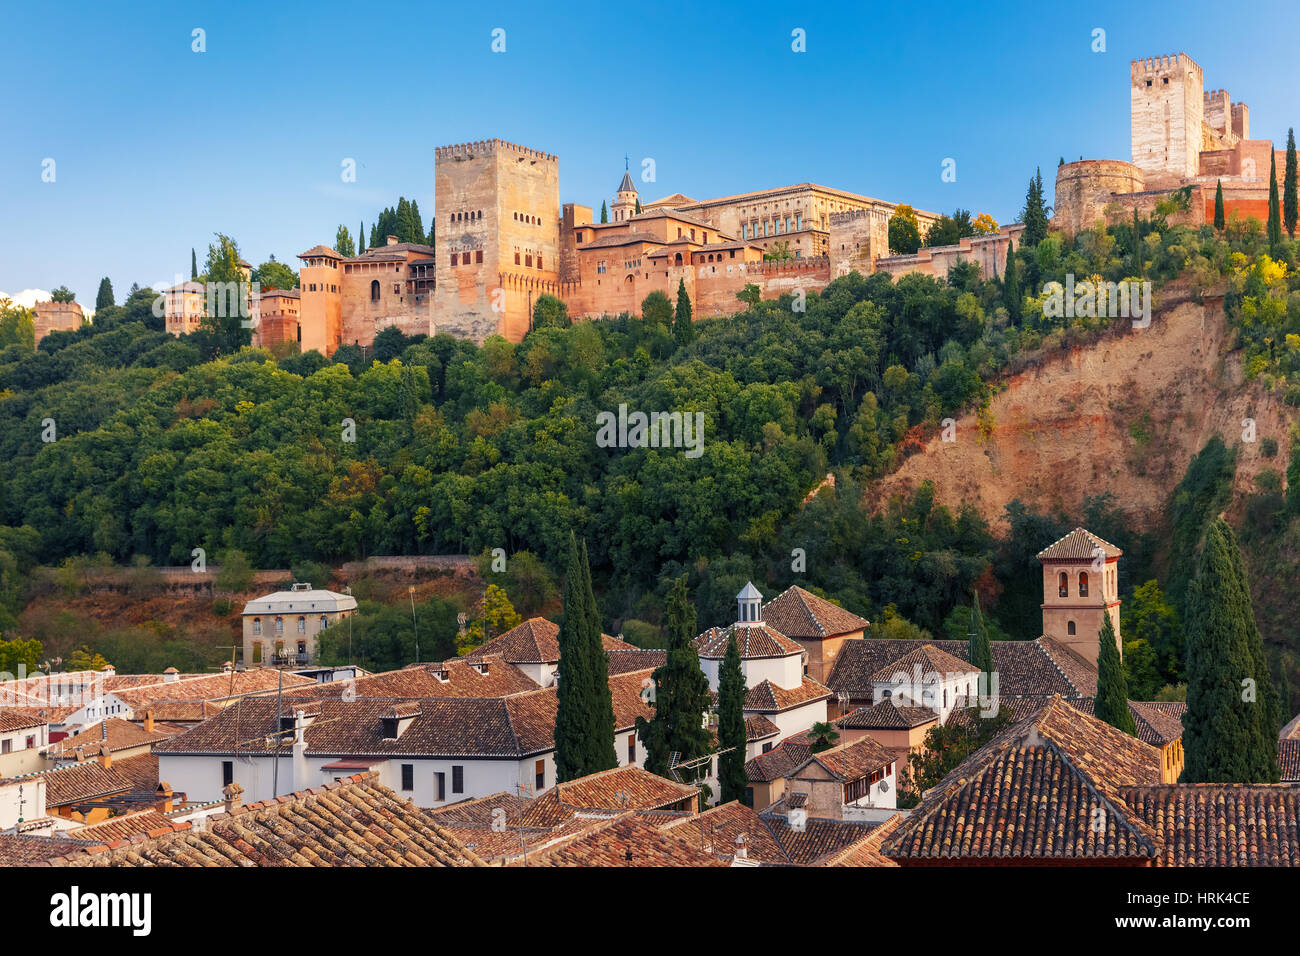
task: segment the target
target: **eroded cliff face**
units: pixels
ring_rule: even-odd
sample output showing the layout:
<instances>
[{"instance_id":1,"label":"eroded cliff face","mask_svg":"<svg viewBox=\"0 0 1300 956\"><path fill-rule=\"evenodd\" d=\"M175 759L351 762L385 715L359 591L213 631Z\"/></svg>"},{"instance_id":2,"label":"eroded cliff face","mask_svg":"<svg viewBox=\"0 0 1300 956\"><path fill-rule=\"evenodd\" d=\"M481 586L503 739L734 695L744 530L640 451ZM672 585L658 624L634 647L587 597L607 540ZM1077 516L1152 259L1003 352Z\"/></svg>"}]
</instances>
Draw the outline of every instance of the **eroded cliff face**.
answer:
<instances>
[{"instance_id":1,"label":"eroded cliff face","mask_svg":"<svg viewBox=\"0 0 1300 956\"><path fill-rule=\"evenodd\" d=\"M937 433L925 448L872 488L867 504L874 509L894 494L914 489L925 479L934 483L937 501L952 508L971 503L999 534L1005 529L1004 505L1016 498L1037 510L1058 509L1076 515L1084 499L1110 491L1117 505L1143 527L1159 521L1172 489L1179 483L1192 456L1217 432L1238 453L1233 509L1255 488L1255 476L1266 466L1285 473L1288 450L1287 407L1257 383L1244 380L1241 350L1232 350L1220 298L1201 305L1187 301L1156 313L1147 329L1137 329L1067 352L1009 380L990 402L995 426L987 439L981 436L973 413L958 420L955 442L944 442ZM1264 457L1265 438L1275 439L1278 449L1272 460ZM1244 440L1246 418L1254 421L1254 441Z\"/></svg>"}]
</instances>

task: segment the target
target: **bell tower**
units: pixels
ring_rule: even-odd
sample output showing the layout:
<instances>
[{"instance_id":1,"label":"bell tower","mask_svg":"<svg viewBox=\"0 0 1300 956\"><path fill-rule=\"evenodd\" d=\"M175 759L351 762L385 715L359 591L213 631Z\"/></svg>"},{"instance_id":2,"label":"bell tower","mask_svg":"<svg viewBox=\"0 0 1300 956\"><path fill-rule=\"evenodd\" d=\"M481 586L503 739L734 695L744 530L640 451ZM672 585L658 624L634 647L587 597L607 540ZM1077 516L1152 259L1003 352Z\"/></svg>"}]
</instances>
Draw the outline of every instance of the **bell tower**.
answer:
<instances>
[{"instance_id":1,"label":"bell tower","mask_svg":"<svg viewBox=\"0 0 1300 956\"><path fill-rule=\"evenodd\" d=\"M612 221L618 222L628 220L637 213L638 194L627 167L628 162L625 157L625 173L618 187L613 205L611 209Z\"/></svg>"},{"instance_id":2,"label":"bell tower","mask_svg":"<svg viewBox=\"0 0 1300 956\"><path fill-rule=\"evenodd\" d=\"M1081 528L1077 528L1036 555L1043 567L1044 601L1042 605L1042 633L1074 650L1091 663L1097 661L1099 649L1099 636L1105 616L1111 617L1117 646L1122 656L1122 641L1120 631L1120 601L1118 595L1118 561L1122 553L1120 549Z\"/></svg>"}]
</instances>

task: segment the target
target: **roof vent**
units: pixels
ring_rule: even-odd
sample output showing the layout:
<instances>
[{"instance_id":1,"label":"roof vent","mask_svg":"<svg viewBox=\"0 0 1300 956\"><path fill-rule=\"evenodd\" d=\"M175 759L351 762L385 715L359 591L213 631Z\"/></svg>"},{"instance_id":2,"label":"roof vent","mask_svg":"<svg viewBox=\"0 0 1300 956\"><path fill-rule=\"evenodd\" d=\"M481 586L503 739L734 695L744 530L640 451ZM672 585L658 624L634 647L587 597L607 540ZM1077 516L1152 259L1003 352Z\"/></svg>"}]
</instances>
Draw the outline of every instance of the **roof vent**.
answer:
<instances>
[{"instance_id":1,"label":"roof vent","mask_svg":"<svg viewBox=\"0 0 1300 956\"><path fill-rule=\"evenodd\" d=\"M294 582L291 587L291 590L295 592L304 591L308 591L312 589L311 583L307 582Z\"/></svg>"}]
</instances>

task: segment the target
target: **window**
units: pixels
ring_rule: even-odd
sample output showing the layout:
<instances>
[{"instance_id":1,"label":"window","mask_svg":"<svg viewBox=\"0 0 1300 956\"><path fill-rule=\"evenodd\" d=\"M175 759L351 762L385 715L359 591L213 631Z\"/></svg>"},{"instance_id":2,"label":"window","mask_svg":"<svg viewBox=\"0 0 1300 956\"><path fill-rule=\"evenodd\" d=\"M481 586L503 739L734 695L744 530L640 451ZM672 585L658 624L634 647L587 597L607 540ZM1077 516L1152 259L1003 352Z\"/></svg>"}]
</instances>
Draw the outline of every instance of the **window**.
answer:
<instances>
[{"instance_id":1,"label":"window","mask_svg":"<svg viewBox=\"0 0 1300 956\"><path fill-rule=\"evenodd\" d=\"M234 779L233 774L233 761L222 761L222 777L223 787L232 784Z\"/></svg>"},{"instance_id":2,"label":"window","mask_svg":"<svg viewBox=\"0 0 1300 956\"><path fill-rule=\"evenodd\" d=\"M767 742L762 745L762 753L768 753L772 748L772 744L769 742Z\"/></svg>"},{"instance_id":3,"label":"window","mask_svg":"<svg viewBox=\"0 0 1300 956\"><path fill-rule=\"evenodd\" d=\"M380 285L378 280L373 280L370 289L370 297L371 301L378 301L380 298Z\"/></svg>"},{"instance_id":4,"label":"window","mask_svg":"<svg viewBox=\"0 0 1300 956\"><path fill-rule=\"evenodd\" d=\"M1089 580L1087 572L1080 572L1079 579L1079 597L1087 597L1089 594Z\"/></svg>"},{"instance_id":5,"label":"window","mask_svg":"<svg viewBox=\"0 0 1300 956\"><path fill-rule=\"evenodd\" d=\"M1067 622L1067 634L1071 636L1076 635L1076 622L1072 620Z\"/></svg>"},{"instance_id":6,"label":"window","mask_svg":"<svg viewBox=\"0 0 1300 956\"><path fill-rule=\"evenodd\" d=\"M1068 597L1068 576L1065 572L1061 572L1058 577L1058 596L1062 598Z\"/></svg>"},{"instance_id":7,"label":"window","mask_svg":"<svg viewBox=\"0 0 1300 956\"><path fill-rule=\"evenodd\" d=\"M414 787L414 769L413 764L401 764L401 789L404 791L411 791Z\"/></svg>"},{"instance_id":8,"label":"window","mask_svg":"<svg viewBox=\"0 0 1300 956\"><path fill-rule=\"evenodd\" d=\"M517 251L515 251L514 256L514 265L520 265L521 261L521 254Z\"/></svg>"},{"instance_id":9,"label":"window","mask_svg":"<svg viewBox=\"0 0 1300 956\"><path fill-rule=\"evenodd\" d=\"M445 772L435 772L434 776L435 790L435 800L440 802L446 800L445 781Z\"/></svg>"},{"instance_id":10,"label":"window","mask_svg":"<svg viewBox=\"0 0 1300 956\"><path fill-rule=\"evenodd\" d=\"M529 254L525 254L525 261L524 263L526 267L532 267L532 263L533 257L530 252Z\"/></svg>"},{"instance_id":11,"label":"window","mask_svg":"<svg viewBox=\"0 0 1300 956\"><path fill-rule=\"evenodd\" d=\"M457 765L452 767L452 794L460 794L464 792L464 770L463 766Z\"/></svg>"},{"instance_id":12,"label":"window","mask_svg":"<svg viewBox=\"0 0 1300 956\"><path fill-rule=\"evenodd\" d=\"M475 256L475 261L477 265L483 263L483 254L482 250L477 250Z\"/></svg>"},{"instance_id":13,"label":"window","mask_svg":"<svg viewBox=\"0 0 1300 956\"><path fill-rule=\"evenodd\" d=\"M255 635L261 635L261 622L260 618L254 618L252 626L252 633Z\"/></svg>"},{"instance_id":14,"label":"window","mask_svg":"<svg viewBox=\"0 0 1300 956\"><path fill-rule=\"evenodd\" d=\"M458 253L452 253L450 257L450 265L454 267L458 265Z\"/></svg>"},{"instance_id":15,"label":"window","mask_svg":"<svg viewBox=\"0 0 1300 956\"><path fill-rule=\"evenodd\" d=\"M636 764L636 734L630 734L627 739L628 764Z\"/></svg>"},{"instance_id":16,"label":"window","mask_svg":"<svg viewBox=\"0 0 1300 956\"><path fill-rule=\"evenodd\" d=\"M13 740L7 738L0 742L0 754L8 754L12 752L12 748Z\"/></svg>"},{"instance_id":17,"label":"window","mask_svg":"<svg viewBox=\"0 0 1300 956\"><path fill-rule=\"evenodd\" d=\"M31 749L37 746L37 739L35 735L28 735L25 740L25 745L26 749Z\"/></svg>"},{"instance_id":18,"label":"window","mask_svg":"<svg viewBox=\"0 0 1300 956\"><path fill-rule=\"evenodd\" d=\"M300 616L297 620L297 629L298 633L306 633L306 621L304 616Z\"/></svg>"},{"instance_id":19,"label":"window","mask_svg":"<svg viewBox=\"0 0 1300 956\"><path fill-rule=\"evenodd\" d=\"M321 615L319 621L319 629L322 630L326 629L328 626L328 620L325 615Z\"/></svg>"},{"instance_id":20,"label":"window","mask_svg":"<svg viewBox=\"0 0 1300 956\"><path fill-rule=\"evenodd\" d=\"M535 769L534 773L535 779L535 792L539 792L545 788L545 760L537 760L535 764Z\"/></svg>"},{"instance_id":21,"label":"window","mask_svg":"<svg viewBox=\"0 0 1300 956\"><path fill-rule=\"evenodd\" d=\"M284 630L284 625L283 618L277 617L275 620L275 632L278 634L282 634Z\"/></svg>"}]
</instances>

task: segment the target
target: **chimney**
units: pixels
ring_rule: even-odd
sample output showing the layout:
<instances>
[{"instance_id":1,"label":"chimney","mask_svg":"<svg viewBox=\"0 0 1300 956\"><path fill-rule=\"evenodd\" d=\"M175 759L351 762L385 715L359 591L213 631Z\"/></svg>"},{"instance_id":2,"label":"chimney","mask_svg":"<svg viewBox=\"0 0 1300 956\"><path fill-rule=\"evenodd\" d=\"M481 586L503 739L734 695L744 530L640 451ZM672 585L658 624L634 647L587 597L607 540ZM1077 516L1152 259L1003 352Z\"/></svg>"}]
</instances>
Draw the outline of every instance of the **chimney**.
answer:
<instances>
[{"instance_id":1,"label":"chimney","mask_svg":"<svg viewBox=\"0 0 1300 956\"><path fill-rule=\"evenodd\" d=\"M174 667L168 667L163 674L163 683L169 683L176 682L179 678L179 671Z\"/></svg>"},{"instance_id":2,"label":"chimney","mask_svg":"<svg viewBox=\"0 0 1300 956\"><path fill-rule=\"evenodd\" d=\"M225 798L225 808L226 812L233 812L241 807L243 788L236 782L232 782L223 788L222 793Z\"/></svg>"},{"instance_id":3,"label":"chimney","mask_svg":"<svg viewBox=\"0 0 1300 956\"><path fill-rule=\"evenodd\" d=\"M166 813L171 812L174 808L173 800L174 794L172 787L167 781L160 781L156 793L157 796L161 802L161 812Z\"/></svg>"},{"instance_id":4,"label":"chimney","mask_svg":"<svg viewBox=\"0 0 1300 956\"><path fill-rule=\"evenodd\" d=\"M386 235L386 244L390 246L398 244L399 240L398 236L392 235Z\"/></svg>"},{"instance_id":5,"label":"chimney","mask_svg":"<svg viewBox=\"0 0 1300 956\"><path fill-rule=\"evenodd\" d=\"M145 712L143 725L145 733L153 733L155 727L152 709Z\"/></svg>"},{"instance_id":6,"label":"chimney","mask_svg":"<svg viewBox=\"0 0 1300 956\"><path fill-rule=\"evenodd\" d=\"M112 756L110 751L106 748L101 750L99 761L105 770L112 770Z\"/></svg>"},{"instance_id":7,"label":"chimney","mask_svg":"<svg viewBox=\"0 0 1300 956\"><path fill-rule=\"evenodd\" d=\"M742 832L736 836L734 841L735 845L735 859L740 860L747 860L747 839L746 834Z\"/></svg>"}]
</instances>

